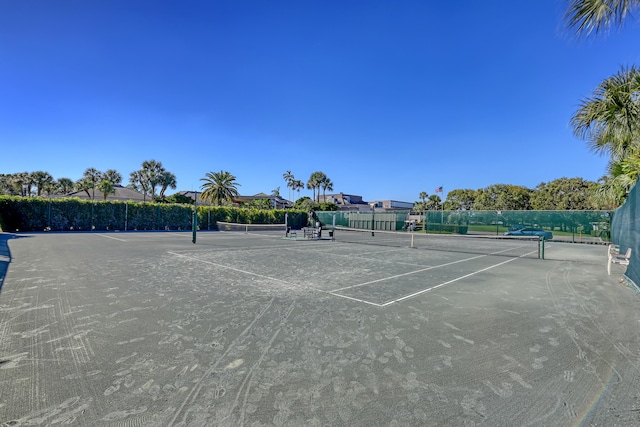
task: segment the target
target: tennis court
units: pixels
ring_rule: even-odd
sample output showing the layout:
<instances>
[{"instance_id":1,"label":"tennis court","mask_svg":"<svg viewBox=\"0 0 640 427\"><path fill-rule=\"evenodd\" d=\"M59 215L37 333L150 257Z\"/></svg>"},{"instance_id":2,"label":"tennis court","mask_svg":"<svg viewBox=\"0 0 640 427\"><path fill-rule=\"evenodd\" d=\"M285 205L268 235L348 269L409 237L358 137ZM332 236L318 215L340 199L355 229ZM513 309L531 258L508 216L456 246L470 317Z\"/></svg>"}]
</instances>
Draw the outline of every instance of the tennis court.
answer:
<instances>
[{"instance_id":1,"label":"tennis court","mask_svg":"<svg viewBox=\"0 0 640 427\"><path fill-rule=\"evenodd\" d=\"M640 348L638 295L619 281L622 269L607 277L605 246L546 242L541 260L537 241L506 239L426 242L404 233L400 236L367 233L348 238L338 230L319 239L286 238L281 230L258 230L198 233L195 245L189 232L170 232L2 234L5 273L0 289L0 425L265 425L559 425L603 424L636 425L640 420Z\"/></svg>"}]
</instances>

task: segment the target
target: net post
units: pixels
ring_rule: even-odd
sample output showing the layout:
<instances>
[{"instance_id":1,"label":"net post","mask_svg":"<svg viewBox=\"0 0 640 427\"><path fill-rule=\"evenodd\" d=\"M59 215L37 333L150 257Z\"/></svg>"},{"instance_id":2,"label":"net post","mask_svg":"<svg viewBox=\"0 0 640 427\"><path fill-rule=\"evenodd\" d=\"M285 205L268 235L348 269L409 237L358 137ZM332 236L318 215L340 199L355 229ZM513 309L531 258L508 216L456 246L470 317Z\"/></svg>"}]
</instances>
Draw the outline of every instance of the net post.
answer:
<instances>
[{"instance_id":1,"label":"net post","mask_svg":"<svg viewBox=\"0 0 640 427\"><path fill-rule=\"evenodd\" d=\"M195 244L196 242L197 220L198 220L197 205L197 190L194 195L194 206L192 222L192 243Z\"/></svg>"},{"instance_id":2,"label":"net post","mask_svg":"<svg viewBox=\"0 0 640 427\"><path fill-rule=\"evenodd\" d=\"M410 248L414 248L415 247L414 244L414 234L415 233L411 232L411 241Z\"/></svg>"},{"instance_id":3,"label":"net post","mask_svg":"<svg viewBox=\"0 0 640 427\"><path fill-rule=\"evenodd\" d=\"M193 212L192 225L192 243L194 244L196 243L196 239L197 221L197 211L195 208Z\"/></svg>"},{"instance_id":4,"label":"net post","mask_svg":"<svg viewBox=\"0 0 640 427\"><path fill-rule=\"evenodd\" d=\"M544 255L545 241L545 237L543 236L541 236L540 244L541 250L541 254L540 258L544 260Z\"/></svg>"}]
</instances>

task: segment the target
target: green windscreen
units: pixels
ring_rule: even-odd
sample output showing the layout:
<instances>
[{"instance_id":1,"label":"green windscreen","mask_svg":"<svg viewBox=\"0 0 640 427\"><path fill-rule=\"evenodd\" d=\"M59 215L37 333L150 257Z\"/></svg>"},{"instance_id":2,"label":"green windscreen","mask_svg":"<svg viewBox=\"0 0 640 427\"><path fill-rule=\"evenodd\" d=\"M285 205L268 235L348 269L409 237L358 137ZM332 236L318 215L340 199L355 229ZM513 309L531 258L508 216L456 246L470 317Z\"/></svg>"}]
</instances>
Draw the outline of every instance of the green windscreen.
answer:
<instances>
[{"instance_id":1,"label":"green windscreen","mask_svg":"<svg viewBox=\"0 0 640 427\"><path fill-rule=\"evenodd\" d=\"M579 243L602 243L609 242L611 233L610 224L612 213L608 211L534 211L530 210L512 211L398 211L388 212L384 211L348 212L316 212L324 228L336 226L368 230L403 231L410 230L418 232L437 234L486 235L501 236L510 231L526 228L533 228L551 232L554 239Z\"/></svg>"},{"instance_id":2,"label":"green windscreen","mask_svg":"<svg viewBox=\"0 0 640 427\"><path fill-rule=\"evenodd\" d=\"M620 245L620 252L626 252L627 248L632 248L631 258L625 274L631 280L637 285L640 285L640 267L639 263L640 247L640 211L637 210L640 205L640 189L637 184L630 191L624 204L615 211L611 225L611 242Z\"/></svg>"}]
</instances>

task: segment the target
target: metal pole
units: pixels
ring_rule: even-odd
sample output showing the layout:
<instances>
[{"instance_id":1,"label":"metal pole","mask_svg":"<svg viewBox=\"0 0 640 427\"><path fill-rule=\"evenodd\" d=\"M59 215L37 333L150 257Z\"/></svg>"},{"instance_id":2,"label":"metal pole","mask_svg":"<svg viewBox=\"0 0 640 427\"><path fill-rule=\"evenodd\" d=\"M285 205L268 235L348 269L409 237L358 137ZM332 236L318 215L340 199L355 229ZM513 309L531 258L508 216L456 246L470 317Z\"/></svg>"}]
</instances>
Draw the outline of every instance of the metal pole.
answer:
<instances>
[{"instance_id":1,"label":"metal pole","mask_svg":"<svg viewBox=\"0 0 640 427\"><path fill-rule=\"evenodd\" d=\"M371 227L371 234L372 238L374 236L375 222L375 216L374 218L375 212L375 205L372 205L372 210Z\"/></svg>"},{"instance_id":2,"label":"metal pole","mask_svg":"<svg viewBox=\"0 0 640 427\"><path fill-rule=\"evenodd\" d=\"M192 222L192 243L195 244L196 242L197 219L197 192L195 192L194 204L194 208Z\"/></svg>"}]
</instances>

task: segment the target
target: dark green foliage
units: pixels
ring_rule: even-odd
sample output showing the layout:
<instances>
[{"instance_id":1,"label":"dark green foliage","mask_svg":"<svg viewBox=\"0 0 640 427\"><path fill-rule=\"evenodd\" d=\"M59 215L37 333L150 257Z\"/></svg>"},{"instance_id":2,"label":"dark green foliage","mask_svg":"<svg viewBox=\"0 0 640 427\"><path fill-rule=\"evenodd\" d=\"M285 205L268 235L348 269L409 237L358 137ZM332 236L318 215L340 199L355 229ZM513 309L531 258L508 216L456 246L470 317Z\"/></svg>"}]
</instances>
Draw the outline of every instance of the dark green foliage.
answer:
<instances>
[{"instance_id":1,"label":"dark green foliage","mask_svg":"<svg viewBox=\"0 0 640 427\"><path fill-rule=\"evenodd\" d=\"M169 196L163 197L156 197L153 202L160 203L184 204L193 205L194 203L194 199L179 193L174 194Z\"/></svg>"},{"instance_id":2,"label":"dark green foliage","mask_svg":"<svg viewBox=\"0 0 640 427\"><path fill-rule=\"evenodd\" d=\"M24 231L86 231L95 230L99 231L120 230L191 230L193 206L183 204L122 202L118 201L94 201L66 198L54 199L38 198L28 198L16 196L0 196L0 229L7 232ZM216 230L215 221L236 222L254 224L282 224L285 220L285 214L289 214L289 223L296 228L306 223L306 212L295 211L250 209L227 207L198 206L198 228Z\"/></svg>"},{"instance_id":3,"label":"dark green foliage","mask_svg":"<svg viewBox=\"0 0 640 427\"><path fill-rule=\"evenodd\" d=\"M294 204L294 209L302 210L307 211L338 211L338 205L332 202L327 202L317 203L310 199L310 198L306 196L298 199Z\"/></svg>"},{"instance_id":4,"label":"dark green foliage","mask_svg":"<svg viewBox=\"0 0 640 427\"><path fill-rule=\"evenodd\" d=\"M239 208L223 206L198 206L198 220L199 228L205 230L217 230L216 221L249 224L283 224L285 221L285 215L288 215L288 224L293 228L301 228L306 224L307 218L307 213L303 211L270 209L266 210L262 209L257 209Z\"/></svg>"}]
</instances>

